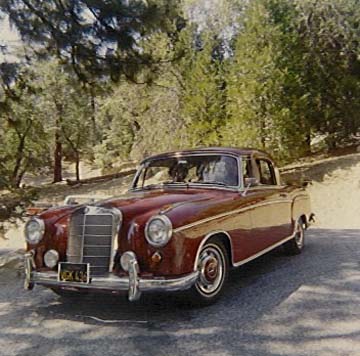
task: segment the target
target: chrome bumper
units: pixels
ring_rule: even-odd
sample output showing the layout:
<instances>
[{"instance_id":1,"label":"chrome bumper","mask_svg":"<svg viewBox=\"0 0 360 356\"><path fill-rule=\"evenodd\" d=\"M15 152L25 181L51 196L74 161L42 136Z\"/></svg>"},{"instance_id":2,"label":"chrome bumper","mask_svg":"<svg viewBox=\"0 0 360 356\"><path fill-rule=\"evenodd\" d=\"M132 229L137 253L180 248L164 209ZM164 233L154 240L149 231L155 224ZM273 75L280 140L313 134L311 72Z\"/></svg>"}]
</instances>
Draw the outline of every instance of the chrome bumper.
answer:
<instances>
[{"instance_id":1,"label":"chrome bumper","mask_svg":"<svg viewBox=\"0 0 360 356\"><path fill-rule=\"evenodd\" d=\"M30 252L25 255L25 281L24 285L25 289L32 289L35 284L43 285L47 287L55 287L73 290L87 290L122 291L128 291L128 300L134 301L139 299L142 292L151 291L176 291L185 290L191 287L197 281L199 272L193 272L187 275L178 278L168 279L163 278L155 279L148 279L140 278L138 265L136 260L131 263L128 272L129 276L125 277L119 277L110 274L104 277L95 277L91 278L91 283L87 284L83 283L59 281L57 272L37 272L34 270L35 266L34 261L33 254Z\"/></svg>"}]
</instances>

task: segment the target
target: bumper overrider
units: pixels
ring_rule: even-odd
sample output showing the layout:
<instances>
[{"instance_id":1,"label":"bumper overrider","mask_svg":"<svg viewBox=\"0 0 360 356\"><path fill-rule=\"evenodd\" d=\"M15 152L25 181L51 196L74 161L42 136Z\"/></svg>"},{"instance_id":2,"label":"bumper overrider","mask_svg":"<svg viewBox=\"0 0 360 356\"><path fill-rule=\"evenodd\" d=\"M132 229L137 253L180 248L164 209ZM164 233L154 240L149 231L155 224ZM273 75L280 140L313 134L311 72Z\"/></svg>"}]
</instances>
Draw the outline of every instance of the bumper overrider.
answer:
<instances>
[{"instance_id":1,"label":"bumper overrider","mask_svg":"<svg viewBox=\"0 0 360 356\"><path fill-rule=\"evenodd\" d=\"M195 284L198 278L199 272L195 271L187 275L171 279L163 278L151 279L139 277L139 266L135 254L130 251L127 254L127 268L128 276L124 277L118 277L112 274L102 277L92 277L90 283L67 282L58 280L58 272L39 272L35 271L34 253L30 250L25 256L25 277L24 288L30 290L37 284L48 287L61 288L71 290L87 290L120 291L128 291L128 300L134 301L139 299L142 292L153 291L179 291L188 289Z\"/></svg>"}]
</instances>

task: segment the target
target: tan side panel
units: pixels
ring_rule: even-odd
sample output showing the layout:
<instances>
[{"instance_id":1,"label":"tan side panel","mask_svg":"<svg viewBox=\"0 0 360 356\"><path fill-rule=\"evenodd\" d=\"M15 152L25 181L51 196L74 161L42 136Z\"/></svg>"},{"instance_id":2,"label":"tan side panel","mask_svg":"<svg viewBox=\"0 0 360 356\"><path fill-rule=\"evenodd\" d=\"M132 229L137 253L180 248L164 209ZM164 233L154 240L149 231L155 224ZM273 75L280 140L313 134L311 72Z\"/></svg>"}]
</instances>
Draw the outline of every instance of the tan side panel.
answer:
<instances>
[{"instance_id":1,"label":"tan side panel","mask_svg":"<svg viewBox=\"0 0 360 356\"><path fill-rule=\"evenodd\" d=\"M251 213L253 228L267 228L277 226L279 226L290 223L290 201L279 201L277 202L273 202L269 204L252 209Z\"/></svg>"}]
</instances>

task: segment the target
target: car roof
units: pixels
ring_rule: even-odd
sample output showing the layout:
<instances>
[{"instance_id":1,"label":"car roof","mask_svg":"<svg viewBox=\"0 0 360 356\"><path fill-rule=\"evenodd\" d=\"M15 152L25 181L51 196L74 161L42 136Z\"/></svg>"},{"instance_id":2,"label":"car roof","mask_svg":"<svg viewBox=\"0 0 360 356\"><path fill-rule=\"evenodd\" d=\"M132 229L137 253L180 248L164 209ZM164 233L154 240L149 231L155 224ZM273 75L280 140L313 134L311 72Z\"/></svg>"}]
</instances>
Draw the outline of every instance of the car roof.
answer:
<instances>
[{"instance_id":1,"label":"car roof","mask_svg":"<svg viewBox=\"0 0 360 356\"><path fill-rule=\"evenodd\" d=\"M179 155L180 156L186 154L186 155L193 154L211 153L212 154L216 153L221 154L231 154L241 156L248 156L252 155L259 156L265 156L271 158L266 152L257 149L247 148L222 147L221 147L205 147L203 148L199 148L182 150L163 153L155 155L148 157L143 161L150 159L160 159Z\"/></svg>"}]
</instances>

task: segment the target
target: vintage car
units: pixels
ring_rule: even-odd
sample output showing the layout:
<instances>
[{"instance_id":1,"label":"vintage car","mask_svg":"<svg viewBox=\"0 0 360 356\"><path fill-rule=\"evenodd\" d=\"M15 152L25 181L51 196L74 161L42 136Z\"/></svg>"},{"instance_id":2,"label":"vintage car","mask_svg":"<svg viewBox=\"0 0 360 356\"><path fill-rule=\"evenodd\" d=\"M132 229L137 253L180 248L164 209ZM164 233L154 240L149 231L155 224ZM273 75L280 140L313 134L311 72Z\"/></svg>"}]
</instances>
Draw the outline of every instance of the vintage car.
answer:
<instances>
[{"instance_id":1,"label":"vintage car","mask_svg":"<svg viewBox=\"0 0 360 356\"><path fill-rule=\"evenodd\" d=\"M94 292L127 293L130 301L137 300L143 291L184 291L197 303L208 304L216 300L222 292L230 268L240 266L281 245L289 254L298 254L304 249L304 232L312 220L310 200L303 186L281 185L279 173L272 160L267 154L258 150L219 147L188 150L157 155L146 159L141 163L128 193L122 196L89 204L59 207L45 211L28 221L25 228L27 247L25 262L25 288L32 289L36 283L48 287L60 295L82 292Z\"/></svg>"}]
</instances>

